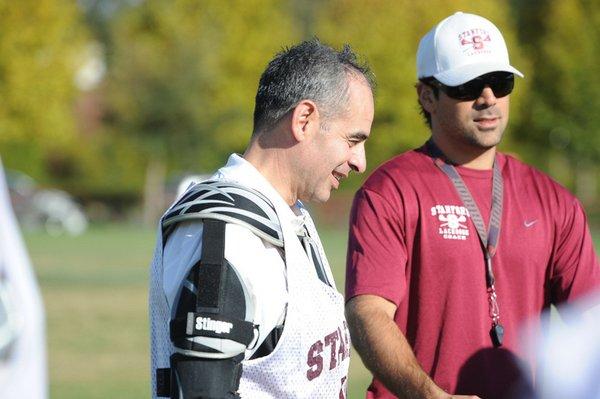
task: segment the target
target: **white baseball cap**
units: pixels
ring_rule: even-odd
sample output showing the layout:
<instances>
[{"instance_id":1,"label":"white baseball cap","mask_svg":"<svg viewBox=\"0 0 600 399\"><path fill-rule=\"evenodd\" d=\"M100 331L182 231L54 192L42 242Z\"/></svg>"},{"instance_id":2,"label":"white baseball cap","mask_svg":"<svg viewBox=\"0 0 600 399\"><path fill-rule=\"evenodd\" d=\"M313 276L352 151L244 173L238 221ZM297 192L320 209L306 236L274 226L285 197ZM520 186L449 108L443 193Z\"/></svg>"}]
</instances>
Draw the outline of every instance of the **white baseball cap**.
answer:
<instances>
[{"instance_id":1,"label":"white baseball cap","mask_svg":"<svg viewBox=\"0 0 600 399\"><path fill-rule=\"evenodd\" d=\"M487 73L498 71L510 72L523 78L522 73L510 65L507 48L502 35L496 26L488 20L480 16L472 14L458 12L443 20L434 27L421 39L417 53L417 78L433 77L447 86L457 86Z\"/></svg>"}]
</instances>

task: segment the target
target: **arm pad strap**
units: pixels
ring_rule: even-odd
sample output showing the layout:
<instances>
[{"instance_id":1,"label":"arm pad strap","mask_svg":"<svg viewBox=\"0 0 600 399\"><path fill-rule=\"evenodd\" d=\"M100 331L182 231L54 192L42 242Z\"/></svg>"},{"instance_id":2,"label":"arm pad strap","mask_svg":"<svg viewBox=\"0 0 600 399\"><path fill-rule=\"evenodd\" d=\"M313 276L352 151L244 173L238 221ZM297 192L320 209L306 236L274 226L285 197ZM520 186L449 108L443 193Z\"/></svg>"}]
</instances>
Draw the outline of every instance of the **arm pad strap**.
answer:
<instances>
[{"instance_id":1,"label":"arm pad strap","mask_svg":"<svg viewBox=\"0 0 600 399\"><path fill-rule=\"evenodd\" d=\"M229 339L240 343L248 347L255 338L255 333L256 327L253 323L233 317L211 313L200 313L188 312L187 317L176 318L170 322L170 337L175 346L182 349L193 350L192 342L185 338L202 337L208 337L225 339Z\"/></svg>"}]
</instances>

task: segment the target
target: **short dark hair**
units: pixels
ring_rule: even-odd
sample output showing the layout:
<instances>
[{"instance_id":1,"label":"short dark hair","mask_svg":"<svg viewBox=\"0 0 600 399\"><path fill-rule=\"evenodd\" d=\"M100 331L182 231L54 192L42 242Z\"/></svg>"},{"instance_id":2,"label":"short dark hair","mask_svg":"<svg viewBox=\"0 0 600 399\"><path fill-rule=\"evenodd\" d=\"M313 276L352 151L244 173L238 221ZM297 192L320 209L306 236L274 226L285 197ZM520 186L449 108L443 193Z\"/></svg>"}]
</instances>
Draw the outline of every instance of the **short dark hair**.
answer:
<instances>
[{"instance_id":1,"label":"short dark hair","mask_svg":"<svg viewBox=\"0 0 600 399\"><path fill-rule=\"evenodd\" d=\"M419 82L430 87L436 99L439 98L439 88L431 83L437 79L431 77L419 78ZM417 98L418 103L420 108L420 113L423 117L424 121L431 130L432 125L431 118L431 114L427 111L425 109L421 103L419 98Z\"/></svg>"},{"instance_id":2,"label":"short dark hair","mask_svg":"<svg viewBox=\"0 0 600 399\"><path fill-rule=\"evenodd\" d=\"M358 62L357 57L348 44L344 45L340 52L314 38L291 47L285 48L272 59L263 73L260 79L255 100L253 135L273 126L302 100L310 99L320 106L325 118L337 115L344 109L348 101L348 74L356 74L364 77L369 86L373 89L375 85L374 77L366 63Z\"/></svg>"}]
</instances>

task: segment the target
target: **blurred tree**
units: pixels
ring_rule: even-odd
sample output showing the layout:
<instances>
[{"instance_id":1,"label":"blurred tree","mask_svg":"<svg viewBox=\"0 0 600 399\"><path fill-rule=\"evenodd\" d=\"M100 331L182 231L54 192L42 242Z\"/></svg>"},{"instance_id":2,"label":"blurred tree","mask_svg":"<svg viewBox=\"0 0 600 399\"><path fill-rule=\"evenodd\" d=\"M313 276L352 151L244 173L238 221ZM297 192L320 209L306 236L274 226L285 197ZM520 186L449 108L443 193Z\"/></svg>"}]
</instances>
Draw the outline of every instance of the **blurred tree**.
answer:
<instances>
[{"instance_id":1,"label":"blurred tree","mask_svg":"<svg viewBox=\"0 0 600 399\"><path fill-rule=\"evenodd\" d=\"M87 24L97 40L107 47L111 48L111 42L110 21L124 9L128 7L136 5L141 0L78 0L78 3L83 11Z\"/></svg>"},{"instance_id":2,"label":"blurred tree","mask_svg":"<svg viewBox=\"0 0 600 399\"><path fill-rule=\"evenodd\" d=\"M110 108L107 122L117 131L138 136L143 150L154 158L169 162L172 167L209 170L221 164L229 152L243 150L251 132L254 97L258 79L268 60L284 45L294 41L297 35L281 2L275 1L241 1L153 0L131 8L116 20L113 28L114 62L109 77L108 104Z\"/></svg>"},{"instance_id":3,"label":"blurred tree","mask_svg":"<svg viewBox=\"0 0 600 399\"><path fill-rule=\"evenodd\" d=\"M21 1L0 1L0 151L8 167L21 169L39 178L70 172L71 167L60 163L61 153L72 143L75 136L75 125L72 108L77 93L74 82L75 73L83 61L80 53L86 37L85 27L82 23L77 5L73 1L59 0L25 0ZM53 170L47 166L57 166Z\"/></svg>"},{"instance_id":4,"label":"blurred tree","mask_svg":"<svg viewBox=\"0 0 600 399\"><path fill-rule=\"evenodd\" d=\"M561 1L543 1L536 7L528 7L525 2L515 4L522 16L520 34L533 62L532 85L535 89L529 92L526 102L530 104L519 128L519 138L531 147L540 162L547 162L546 167L563 182L572 187L585 202L591 203L597 197L598 165L600 158L600 112L600 97L597 92L600 87L600 76L597 72L600 64L600 3L592 0L565 0ZM537 30L531 27L532 22L537 23Z\"/></svg>"},{"instance_id":5,"label":"blurred tree","mask_svg":"<svg viewBox=\"0 0 600 399\"><path fill-rule=\"evenodd\" d=\"M522 69L526 64L515 38L514 27L510 23L508 1L489 0L476 2L456 0L431 0L426 2L375 0L367 2L356 0L332 0L318 13L319 21L317 32L326 41L339 44L340 40L350 42L355 50L366 57L377 77L376 108L373 134L367 145L369 168L373 168L392 156L423 143L430 134L420 114L415 88L416 78L416 53L421 37L438 22L457 11L470 12L482 15L494 22L504 34L511 56L512 63ZM518 121L520 112L519 93L511 106L511 118ZM502 146L514 152L509 133ZM519 91L527 88L518 82Z\"/></svg>"},{"instance_id":6,"label":"blurred tree","mask_svg":"<svg viewBox=\"0 0 600 399\"><path fill-rule=\"evenodd\" d=\"M115 19L111 28L114 50L108 82L108 124L116 133L138 137L139 149L148 156L148 185L159 186L165 168L194 171L210 171L223 163L230 152L243 151L251 134L254 98L259 76L273 54L284 46L297 40L299 33L291 21L287 3L274 0L233 0L225 2L214 0L150 0L130 8ZM146 194L153 197L159 193L148 187Z\"/></svg>"}]
</instances>

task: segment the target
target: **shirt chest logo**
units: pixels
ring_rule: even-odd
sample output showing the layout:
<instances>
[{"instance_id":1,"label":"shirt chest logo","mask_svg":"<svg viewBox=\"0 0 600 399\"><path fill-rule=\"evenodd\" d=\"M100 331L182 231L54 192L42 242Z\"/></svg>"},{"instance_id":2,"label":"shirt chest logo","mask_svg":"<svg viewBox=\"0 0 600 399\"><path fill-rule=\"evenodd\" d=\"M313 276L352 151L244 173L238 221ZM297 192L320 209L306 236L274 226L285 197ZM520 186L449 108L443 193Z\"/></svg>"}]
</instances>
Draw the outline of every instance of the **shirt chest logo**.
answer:
<instances>
[{"instance_id":1,"label":"shirt chest logo","mask_svg":"<svg viewBox=\"0 0 600 399\"><path fill-rule=\"evenodd\" d=\"M438 234L447 240L465 240L470 236L469 227L469 221L470 215L468 210L465 206L449 205L441 205L439 204L431 207L431 216L435 218L438 224Z\"/></svg>"}]
</instances>

